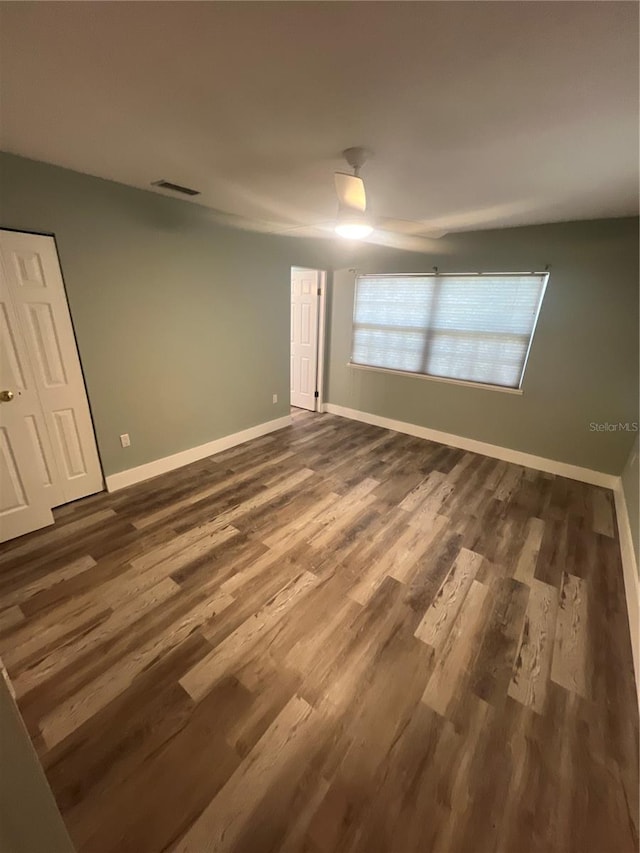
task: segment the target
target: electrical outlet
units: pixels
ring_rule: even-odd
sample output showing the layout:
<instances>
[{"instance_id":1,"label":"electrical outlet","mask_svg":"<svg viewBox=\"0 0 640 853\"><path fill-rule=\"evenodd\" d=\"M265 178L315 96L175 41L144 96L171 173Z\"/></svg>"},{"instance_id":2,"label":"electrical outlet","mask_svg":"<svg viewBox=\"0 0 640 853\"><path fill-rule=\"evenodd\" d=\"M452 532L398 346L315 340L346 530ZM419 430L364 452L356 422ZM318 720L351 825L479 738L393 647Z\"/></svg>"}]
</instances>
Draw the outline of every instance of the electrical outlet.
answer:
<instances>
[{"instance_id":1,"label":"electrical outlet","mask_svg":"<svg viewBox=\"0 0 640 853\"><path fill-rule=\"evenodd\" d=\"M273 394L272 399L273 404L277 404L278 400L278 396L277 394Z\"/></svg>"},{"instance_id":2,"label":"electrical outlet","mask_svg":"<svg viewBox=\"0 0 640 853\"><path fill-rule=\"evenodd\" d=\"M130 446L130 439L129 434L125 433L120 435L120 441L122 448L126 448Z\"/></svg>"}]
</instances>

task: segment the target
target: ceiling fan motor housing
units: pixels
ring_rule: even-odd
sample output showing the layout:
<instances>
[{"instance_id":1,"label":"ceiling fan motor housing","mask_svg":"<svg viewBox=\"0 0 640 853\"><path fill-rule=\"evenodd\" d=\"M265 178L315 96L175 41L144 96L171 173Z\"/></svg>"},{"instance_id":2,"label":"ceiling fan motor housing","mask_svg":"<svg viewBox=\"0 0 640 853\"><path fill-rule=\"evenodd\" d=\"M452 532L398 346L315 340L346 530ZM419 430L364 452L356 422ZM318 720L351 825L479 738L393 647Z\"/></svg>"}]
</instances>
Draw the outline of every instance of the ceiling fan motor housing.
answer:
<instances>
[{"instance_id":1,"label":"ceiling fan motor housing","mask_svg":"<svg viewBox=\"0 0 640 853\"><path fill-rule=\"evenodd\" d=\"M358 146L345 149L342 153L346 161L354 169L354 173L357 177L360 169L371 156L373 152L363 147Z\"/></svg>"}]
</instances>

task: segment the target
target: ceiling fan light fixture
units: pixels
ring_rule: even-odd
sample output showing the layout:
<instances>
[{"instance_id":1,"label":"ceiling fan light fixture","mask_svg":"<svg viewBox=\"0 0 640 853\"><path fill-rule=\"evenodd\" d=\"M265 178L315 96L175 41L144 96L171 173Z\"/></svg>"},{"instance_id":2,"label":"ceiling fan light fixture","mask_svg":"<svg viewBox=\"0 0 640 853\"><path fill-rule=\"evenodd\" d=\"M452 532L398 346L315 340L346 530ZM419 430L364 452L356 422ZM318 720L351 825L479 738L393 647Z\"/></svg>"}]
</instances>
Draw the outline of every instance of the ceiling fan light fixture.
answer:
<instances>
[{"instance_id":1,"label":"ceiling fan light fixture","mask_svg":"<svg viewBox=\"0 0 640 853\"><path fill-rule=\"evenodd\" d=\"M360 211L348 211L340 210L334 228L336 234L346 239L359 240L363 239L370 235L373 231L373 227L366 217Z\"/></svg>"},{"instance_id":2,"label":"ceiling fan light fixture","mask_svg":"<svg viewBox=\"0 0 640 853\"><path fill-rule=\"evenodd\" d=\"M357 240L365 238L371 234L373 230L372 226L362 223L359 224L339 223L335 225L335 232L340 236L346 239L353 239Z\"/></svg>"}]
</instances>

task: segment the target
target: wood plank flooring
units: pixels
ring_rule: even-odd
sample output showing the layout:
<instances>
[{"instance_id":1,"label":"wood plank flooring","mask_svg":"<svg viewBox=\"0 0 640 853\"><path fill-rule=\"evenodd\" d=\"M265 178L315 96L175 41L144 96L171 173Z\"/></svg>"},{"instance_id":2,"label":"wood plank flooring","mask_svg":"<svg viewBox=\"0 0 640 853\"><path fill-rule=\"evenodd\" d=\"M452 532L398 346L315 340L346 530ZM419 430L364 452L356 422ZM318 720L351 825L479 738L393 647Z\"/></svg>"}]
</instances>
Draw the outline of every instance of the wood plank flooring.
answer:
<instances>
[{"instance_id":1,"label":"wood plank flooring","mask_svg":"<svg viewBox=\"0 0 640 853\"><path fill-rule=\"evenodd\" d=\"M605 853L638 851L638 712L612 495L609 491L328 415L297 412L292 426L113 495L101 494L57 510L55 526L0 547L0 653L14 682L20 706L78 853L212 853Z\"/></svg>"}]
</instances>

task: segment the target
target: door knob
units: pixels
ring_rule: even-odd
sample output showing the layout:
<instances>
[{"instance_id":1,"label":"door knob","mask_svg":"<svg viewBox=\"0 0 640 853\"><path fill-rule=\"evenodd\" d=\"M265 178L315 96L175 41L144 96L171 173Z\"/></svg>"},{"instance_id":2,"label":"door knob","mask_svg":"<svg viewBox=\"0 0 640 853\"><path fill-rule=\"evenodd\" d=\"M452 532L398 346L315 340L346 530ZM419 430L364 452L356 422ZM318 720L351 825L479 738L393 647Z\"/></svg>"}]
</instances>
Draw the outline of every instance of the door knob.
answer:
<instances>
[{"instance_id":1,"label":"door knob","mask_svg":"<svg viewBox=\"0 0 640 853\"><path fill-rule=\"evenodd\" d=\"M2 390L0 393L0 402L10 402L14 397L13 391L9 390Z\"/></svg>"}]
</instances>

